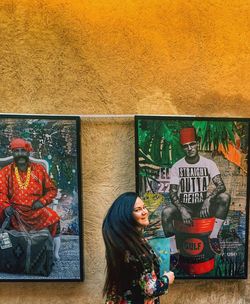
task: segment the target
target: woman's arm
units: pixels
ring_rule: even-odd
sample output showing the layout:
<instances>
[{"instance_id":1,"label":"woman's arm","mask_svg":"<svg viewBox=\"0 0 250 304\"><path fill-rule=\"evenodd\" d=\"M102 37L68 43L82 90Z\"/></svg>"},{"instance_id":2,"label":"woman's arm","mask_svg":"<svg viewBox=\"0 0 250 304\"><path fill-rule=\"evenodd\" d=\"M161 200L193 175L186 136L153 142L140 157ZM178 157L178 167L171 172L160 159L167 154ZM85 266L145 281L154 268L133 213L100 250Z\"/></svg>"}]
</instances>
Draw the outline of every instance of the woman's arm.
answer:
<instances>
[{"instance_id":1,"label":"woman's arm","mask_svg":"<svg viewBox=\"0 0 250 304\"><path fill-rule=\"evenodd\" d=\"M169 279L167 273L165 273L160 277L158 278L154 270L150 271L152 272L144 271L139 280L139 285L141 289L142 293L146 298L150 298L159 296L164 294L167 293L169 283Z\"/></svg>"}]
</instances>

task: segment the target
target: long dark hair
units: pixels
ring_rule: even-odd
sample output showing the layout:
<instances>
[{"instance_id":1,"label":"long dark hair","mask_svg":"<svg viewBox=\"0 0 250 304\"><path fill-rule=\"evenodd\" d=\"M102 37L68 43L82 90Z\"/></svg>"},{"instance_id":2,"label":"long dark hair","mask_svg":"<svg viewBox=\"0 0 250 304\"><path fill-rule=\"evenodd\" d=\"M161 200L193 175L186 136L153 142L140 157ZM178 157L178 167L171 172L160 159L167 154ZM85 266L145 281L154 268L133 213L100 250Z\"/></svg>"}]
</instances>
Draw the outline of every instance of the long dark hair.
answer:
<instances>
[{"instance_id":1,"label":"long dark hair","mask_svg":"<svg viewBox=\"0 0 250 304\"><path fill-rule=\"evenodd\" d=\"M107 264L106 271L106 278L103 290L103 296L113 290L117 295L121 295L123 287L126 285L126 275L123 274L124 258L125 252L127 251L138 259L142 264L141 255L148 256L149 262L152 262L152 259L148 253L148 250L142 238L142 233L138 228L137 224L132 215L135 202L138 196L135 192L126 192L118 197L113 203L105 216L102 227L102 232L106 250L106 260Z\"/></svg>"}]
</instances>

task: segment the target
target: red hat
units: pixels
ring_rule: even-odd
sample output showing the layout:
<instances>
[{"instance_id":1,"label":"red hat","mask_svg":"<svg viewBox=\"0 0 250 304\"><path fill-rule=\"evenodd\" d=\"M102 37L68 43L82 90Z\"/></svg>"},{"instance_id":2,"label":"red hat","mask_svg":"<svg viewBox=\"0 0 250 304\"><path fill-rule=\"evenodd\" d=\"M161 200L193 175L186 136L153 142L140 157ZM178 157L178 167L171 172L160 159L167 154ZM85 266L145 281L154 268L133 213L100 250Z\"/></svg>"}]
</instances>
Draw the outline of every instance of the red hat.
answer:
<instances>
[{"instance_id":1,"label":"red hat","mask_svg":"<svg viewBox=\"0 0 250 304\"><path fill-rule=\"evenodd\" d=\"M21 138L16 138L11 141L10 146L11 150L17 149L18 148L22 148L26 150L28 152L34 151L33 150L31 143Z\"/></svg>"},{"instance_id":2,"label":"red hat","mask_svg":"<svg viewBox=\"0 0 250 304\"><path fill-rule=\"evenodd\" d=\"M180 130L180 142L182 145L188 143L196 141L195 129L192 127L188 127L190 128L184 128Z\"/></svg>"}]
</instances>

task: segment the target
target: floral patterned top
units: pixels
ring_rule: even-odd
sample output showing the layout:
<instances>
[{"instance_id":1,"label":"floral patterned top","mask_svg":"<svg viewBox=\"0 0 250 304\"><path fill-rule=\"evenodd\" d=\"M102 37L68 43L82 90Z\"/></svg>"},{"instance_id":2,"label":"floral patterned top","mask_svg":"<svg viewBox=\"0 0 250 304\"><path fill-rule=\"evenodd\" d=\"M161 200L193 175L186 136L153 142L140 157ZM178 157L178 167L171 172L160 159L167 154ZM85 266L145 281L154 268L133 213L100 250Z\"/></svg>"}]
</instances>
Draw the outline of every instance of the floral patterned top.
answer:
<instances>
[{"instance_id":1,"label":"floral patterned top","mask_svg":"<svg viewBox=\"0 0 250 304\"><path fill-rule=\"evenodd\" d=\"M114 292L109 294L108 295L105 304L160 304L159 296L167 293L168 287L168 277L164 275L160 277L160 271L159 262L157 257L147 242L148 249L153 258L153 265L149 265L145 256L141 256L143 263L143 269L141 265L138 258L136 258L127 251L126 252L124 258L124 266L121 275L126 276L127 285L124 289L123 296L117 296Z\"/></svg>"}]
</instances>

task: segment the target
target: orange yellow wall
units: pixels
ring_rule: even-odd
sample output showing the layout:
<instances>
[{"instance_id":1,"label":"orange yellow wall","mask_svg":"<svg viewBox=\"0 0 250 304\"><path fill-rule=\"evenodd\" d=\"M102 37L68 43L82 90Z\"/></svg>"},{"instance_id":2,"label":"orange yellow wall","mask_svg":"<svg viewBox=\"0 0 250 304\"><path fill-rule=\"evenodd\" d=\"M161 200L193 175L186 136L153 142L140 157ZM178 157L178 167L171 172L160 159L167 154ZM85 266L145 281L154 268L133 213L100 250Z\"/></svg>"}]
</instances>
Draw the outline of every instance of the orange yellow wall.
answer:
<instances>
[{"instance_id":1,"label":"orange yellow wall","mask_svg":"<svg viewBox=\"0 0 250 304\"><path fill-rule=\"evenodd\" d=\"M250 2L241 0L219 1L152 0L148 1L136 0L113 1L105 0L0 0L0 112L7 113L91 114L179 114L215 116L231 116L250 117L250 82ZM114 198L123 191L134 190L134 135L132 118L82 118L82 147L84 218L84 246L86 278L84 283L0 283L0 303L92 303L102 303L101 290L104 279L104 249L101 237L100 227L105 213ZM180 281L171 287L169 294L162 298L162 303L220 303L244 304L250 302L250 281L203 281Z\"/></svg>"}]
</instances>

